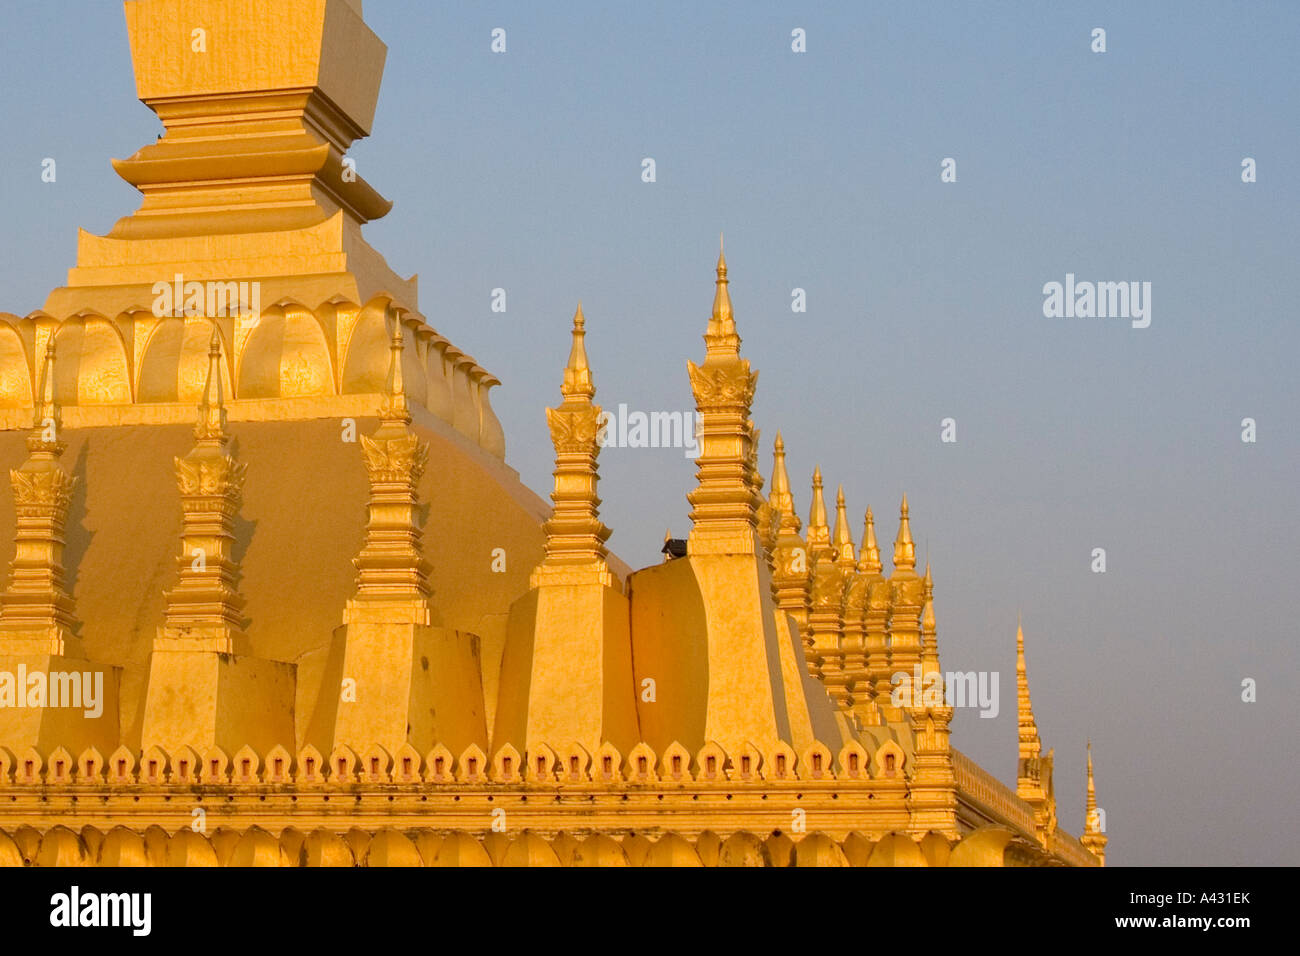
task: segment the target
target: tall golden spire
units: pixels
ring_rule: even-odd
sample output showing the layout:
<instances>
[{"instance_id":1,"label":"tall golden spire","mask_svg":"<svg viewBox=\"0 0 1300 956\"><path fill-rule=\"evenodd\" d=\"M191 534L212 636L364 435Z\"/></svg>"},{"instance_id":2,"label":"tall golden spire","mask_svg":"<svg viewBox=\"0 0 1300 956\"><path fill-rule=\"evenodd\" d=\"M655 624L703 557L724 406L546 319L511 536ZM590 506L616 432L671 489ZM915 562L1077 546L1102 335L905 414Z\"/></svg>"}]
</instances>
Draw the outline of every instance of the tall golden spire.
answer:
<instances>
[{"instance_id":1,"label":"tall golden spire","mask_svg":"<svg viewBox=\"0 0 1300 956\"><path fill-rule=\"evenodd\" d=\"M736 331L729 294L725 256L719 255L713 311L704 336L706 352L703 364L688 362L688 370L699 419L699 453L697 457L697 487L688 496L693 524L688 540L688 554L758 554L762 547L757 528L760 497L753 473L754 432L750 412L757 379L747 360L740 358L740 338Z\"/></svg>"},{"instance_id":2,"label":"tall golden spire","mask_svg":"<svg viewBox=\"0 0 1300 956\"><path fill-rule=\"evenodd\" d=\"M184 648L226 654L249 653L242 627L243 599L238 590L239 567L233 556L235 522L240 507L246 468L225 451L229 441L220 366L221 340L215 326L209 348L209 360L194 433L196 444L186 456L174 460L182 502L182 552L178 559L179 580L167 594L163 625L155 642L155 650Z\"/></svg>"},{"instance_id":3,"label":"tall golden spire","mask_svg":"<svg viewBox=\"0 0 1300 956\"><path fill-rule=\"evenodd\" d=\"M822 474L818 465L814 471L812 482L812 496L807 530L809 557L813 562L822 558L832 556L833 550L831 546L827 512L824 496Z\"/></svg>"},{"instance_id":4,"label":"tall golden spire","mask_svg":"<svg viewBox=\"0 0 1300 956\"><path fill-rule=\"evenodd\" d=\"M939 670L939 660L937 644L937 626L933 598L933 582L929 562L927 561L924 579L924 603L921 622L922 636L922 666L925 673Z\"/></svg>"},{"instance_id":5,"label":"tall golden spire","mask_svg":"<svg viewBox=\"0 0 1300 956\"><path fill-rule=\"evenodd\" d=\"M910 512L906 493L900 504L900 522L893 553L893 572L889 580L890 600L887 623L888 675L898 672L911 673L921 661L922 644L921 619L924 602L924 584L915 572L915 551L910 524ZM884 689L878 672L877 677L877 690Z\"/></svg>"},{"instance_id":6,"label":"tall golden spire","mask_svg":"<svg viewBox=\"0 0 1300 956\"><path fill-rule=\"evenodd\" d=\"M1019 738L1019 756L1021 760L1039 758L1041 751L1041 743L1032 708L1027 677L1023 630L1019 622L1016 636L1017 650L1017 703Z\"/></svg>"},{"instance_id":7,"label":"tall golden spire","mask_svg":"<svg viewBox=\"0 0 1300 956\"><path fill-rule=\"evenodd\" d=\"M854 697L862 702L862 706L854 706L861 720L869 724L877 724L882 719L876 704L883 692L886 700L892 683L889 659L887 622L890 602L890 583L884 578L880 551L876 536L873 510L869 507L865 510L863 542L859 555L858 572L867 580L863 619L866 673L860 677L861 687L855 690Z\"/></svg>"},{"instance_id":8,"label":"tall golden spire","mask_svg":"<svg viewBox=\"0 0 1300 956\"><path fill-rule=\"evenodd\" d=\"M957 787L950 741L950 724L953 712L939 664L933 596L933 579L928 561L921 587L924 604L921 621L922 645L920 664L923 675L920 689L913 685L912 715L917 727L915 742L915 772L913 782L913 803L919 818L934 820L932 827L940 832L955 832L957 828Z\"/></svg>"},{"instance_id":9,"label":"tall golden spire","mask_svg":"<svg viewBox=\"0 0 1300 956\"><path fill-rule=\"evenodd\" d=\"M1056 815L1053 778L1053 752L1042 755L1042 745L1031 704L1025 662L1023 628L1017 624L1017 698L1019 753L1016 794L1033 808L1039 837L1046 846L1056 826Z\"/></svg>"},{"instance_id":10,"label":"tall golden spire","mask_svg":"<svg viewBox=\"0 0 1300 956\"><path fill-rule=\"evenodd\" d=\"M372 436L362 436L362 449L370 487L366 533L362 549L354 562L358 570L356 595L346 605L344 620L349 624L378 616L392 622L425 625L431 624L429 570L421 548L422 531L418 519L418 485L427 463L428 446L410 431L411 414L406 400L402 367L404 348L401 311L393 315L394 330L390 342L390 359L385 396L381 405L380 424Z\"/></svg>"},{"instance_id":11,"label":"tall golden spire","mask_svg":"<svg viewBox=\"0 0 1300 956\"><path fill-rule=\"evenodd\" d=\"M776 529L776 540L772 550L773 564L773 583L778 607L794 618L806 655L811 639L808 629L808 620L810 593L810 563L805 543L800 534L802 523L796 511L787 468L785 444L779 430L775 439L770 504Z\"/></svg>"},{"instance_id":12,"label":"tall golden spire","mask_svg":"<svg viewBox=\"0 0 1300 956\"><path fill-rule=\"evenodd\" d=\"M1098 858L1101 864L1105 866L1105 849L1108 842L1102 826L1102 814L1097 807L1090 738L1087 743L1087 771L1085 825L1084 833L1080 839L1081 844Z\"/></svg>"},{"instance_id":13,"label":"tall golden spire","mask_svg":"<svg viewBox=\"0 0 1300 956\"><path fill-rule=\"evenodd\" d=\"M915 567L915 548L910 527L909 506L905 492L900 507L900 521L898 533L895 541L893 561L896 575L899 570L912 571Z\"/></svg>"},{"instance_id":14,"label":"tall golden spire","mask_svg":"<svg viewBox=\"0 0 1300 956\"><path fill-rule=\"evenodd\" d=\"M856 569L856 561L855 548L850 532L846 510L846 504L842 484L837 489L835 524L832 539L836 563L848 573Z\"/></svg>"},{"instance_id":15,"label":"tall golden spire","mask_svg":"<svg viewBox=\"0 0 1300 956\"><path fill-rule=\"evenodd\" d=\"M869 506L865 513L863 542L859 557L858 571L868 574L879 574L883 568L875 531L874 518L872 510Z\"/></svg>"},{"instance_id":16,"label":"tall golden spire","mask_svg":"<svg viewBox=\"0 0 1300 956\"><path fill-rule=\"evenodd\" d=\"M546 575L553 577L575 570L592 573L604 583L612 584L614 580L606 565L607 550L605 543L612 531L599 520L600 499L597 495L599 443L597 439L602 408L591 402L596 392L585 348L585 317L579 302L573 318L570 351L560 391L565 400L558 406L547 409L547 420L556 454L552 514L543 527L546 534L545 557L533 576L534 586Z\"/></svg>"},{"instance_id":17,"label":"tall golden spire","mask_svg":"<svg viewBox=\"0 0 1300 956\"><path fill-rule=\"evenodd\" d=\"M1087 742L1087 773L1086 796L1086 816L1085 827L1087 833L1095 832L1097 804L1096 799L1093 765L1091 753L1090 737Z\"/></svg>"},{"instance_id":18,"label":"tall golden spire","mask_svg":"<svg viewBox=\"0 0 1300 956\"><path fill-rule=\"evenodd\" d=\"M67 445L61 439L61 412L55 396L55 340L52 334L47 342L34 409L33 431L27 440L29 456L19 468L10 472L16 511L15 557L10 569L9 586L0 597L0 645L12 652L30 652L80 656L72 631L76 624L74 602L64 583L64 530L76 481L58 462Z\"/></svg>"}]
</instances>

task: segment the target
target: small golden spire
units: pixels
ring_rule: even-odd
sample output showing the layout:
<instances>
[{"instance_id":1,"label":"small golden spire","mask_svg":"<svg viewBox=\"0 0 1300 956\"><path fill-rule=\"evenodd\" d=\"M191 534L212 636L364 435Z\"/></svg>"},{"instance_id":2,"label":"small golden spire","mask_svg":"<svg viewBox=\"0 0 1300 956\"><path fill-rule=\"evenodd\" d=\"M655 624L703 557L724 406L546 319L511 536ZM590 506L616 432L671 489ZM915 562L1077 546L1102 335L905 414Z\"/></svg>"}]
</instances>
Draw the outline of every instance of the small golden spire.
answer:
<instances>
[{"instance_id":1,"label":"small golden spire","mask_svg":"<svg viewBox=\"0 0 1300 956\"><path fill-rule=\"evenodd\" d=\"M815 466L812 484L813 491L809 522L810 526L814 525L827 526L827 514L823 492L823 478L819 466Z\"/></svg>"},{"instance_id":2,"label":"small golden spire","mask_svg":"<svg viewBox=\"0 0 1300 956\"><path fill-rule=\"evenodd\" d=\"M865 511L863 543L858 564L858 571L869 574L879 574L882 569L881 558L875 532L873 510L869 507Z\"/></svg>"},{"instance_id":3,"label":"small golden spire","mask_svg":"<svg viewBox=\"0 0 1300 956\"><path fill-rule=\"evenodd\" d=\"M195 431L195 437L202 443L224 444L226 437L227 414L225 409L220 364L221 343L219 331L214 323L208 351L208 364L201 403L198 407L198 421Z\"/></svg>"},{"instance_id":4,"label":"small golden spire","mask_svg":"<svg viewBox=\"0 0 1300 956\"><path fill-rule=\"evenodd\" d=\"M386 394L380 416L382 422L405 425L411 422L410 410L406 399L402 363L404 344L401 315L395 316L394 331L390 341L390 365L387 378Z\"/></svg>"},{"instance_id":5,"label":"small golden spire","mask_svg":"<svg viewBox=\"0 0 1300 956\"><path fill-rule=\"evenodd\" d=\"M594 386L585 348L585 319L580 300L573 319L572 340L571 349L565 371L561 392L566 399L590 400L595 397L596 390Z\"/></svg>"},{"instance_id":6,"label":"small golden spire","mask_svg":"<svg viewBox=\"0 0 1300 956\"><path fill-rule=\"evenodd\" d=\"M835 523L832 539L837 563L852 571L856 564L855 546L850 533L846 510L845 496L841 484L837 490Z\"/></svg>"},{"instance_id":7,"label":"small golden spire","mask_svg":"<svg viewBox=\"0 0 1300 956\"><path fill-rule=\"evenodd\" d=\"M909 506L905 492L900 507L900 522L898 534L895 541L893 560L895 571L912 571L915 567L915 548L910 527Z\"/></svg>"},{"instance_id":8,"label":"small golden spire","mask_svg":"<svg viewBox=\"0 0 1300 956\"><path fill-rule=\"evenodd\" d=\"M800 530L802 523L795 512L786 463L785 443L779 430L774 442L774 463L772 472L771 493L769 499L770 505L779 517L780 529L784 531L792 531L796 533Z\"/></svg>"},{"instance_id":9,"label":"small golden spire","mask_svg":"<svg viewBox=\"0 0 1300 956\"><path fill-rule=\"evenodd\" d=\"M809 557L815 560L820 557L832 555L826 505L824 498L822 474L818 465L814 471L812 486L812 497L807 528Z\"/></svg>"},{"instance_id":10,"label":"small golden spire","mask_svg":"<svg viewBox=\"0 0 1300 956\"><path fill-rule=\"evenodd\" d=\"M736 329L728 287L728 270L720 234L720 252L716 268L715 293L711 317L705 335L706 355L733 358L738 357L741 341Z\"/></svg>"},{"instance_id":11,"label":"small golden spire","mask_svg":"<svg viewBox=\"0 0 1300 956\"><path fill-rule=\"evenodd\" d=\"M925 673L939 671L939 660L937 642L937 623L934 609L933 590L933 580L929 564L927 561L923 585L923 597L924 603L921 621L922 639L922 665Z\"/></svg>"}]
</instances>

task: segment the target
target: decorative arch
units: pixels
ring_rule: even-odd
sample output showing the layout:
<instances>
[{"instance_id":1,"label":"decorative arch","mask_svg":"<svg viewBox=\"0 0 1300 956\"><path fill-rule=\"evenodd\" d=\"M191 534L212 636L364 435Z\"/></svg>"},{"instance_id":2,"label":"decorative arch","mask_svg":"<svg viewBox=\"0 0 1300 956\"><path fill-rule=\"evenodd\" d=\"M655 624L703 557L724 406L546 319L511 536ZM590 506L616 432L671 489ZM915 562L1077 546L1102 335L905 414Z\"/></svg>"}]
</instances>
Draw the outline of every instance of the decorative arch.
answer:
<instances>
[{"instance_id":1,"label":"decorative arch","mask_svg":"<svg viewBox=\"0 0 1300 956\"><path fill-rule=\"evenodd\" d=\"M366 867L423 867L423 861L415 844L402 833L386 828L374 836L369 845L365 858Z\"/></svg>"},{"instance_id":2,"label":"decorative arch","mask_svg":"<svg viewBox=\"0 0 1300 956\"><path fill-rule=\"evenodd\" d=\"M868 867L925 867L929 865L916 842L904 833L890 833L880 840L874 849L867 863Z\"/></svg>"},{"instance_id":3,"label":"decorative arch","mask_svg":"<svg viewBox=\"0 0 1300 956\"><path fill-rule=\"evenodd\" d=\"M824 833L814 832L804 837L795 847L796 867L849 867L849 861L840 846Z\"/></svg>"},{"instance_id":4,"label":"decorative arch","mask_svg":"<svg viewBox=\"0 0 1300 956\"><path fill-rule=\"evenodd\" d=\"M318 317L305 307L294 303L268 307L248 333L239 350L235 392L237 398L288 398L334 394L334 373L328 341Z\"/></svg>"},{"instance_id":5,"label":"decorative arch","mask_svg":"<svg viewBox=\"0 0 1300 956\"><path fill-rule=\"evenodd\" d=\"M15 326L6 319L0 318L0 408L26 408L34 405L31 367L21 335Z\"/></svg>"},{"instance_id":6,"label":"decorative arch","mask_svg":"<svg viewBox=\"0 0 1300 956\"><path fill-rule=\"evenodd\" d=\"M747 831L737 831L728 837L722 844L719 854L717 865L721 867L765 867L771 865L771 859L767 848L757 836Z\"/></svg>"},{"instance_id":7,"label":"decorative arch","mask_svg":"<svg viewBox=\"0 0 1300 956\"><path fill-rule=\"evenodd\" d=\"M504 867L560 867L560 860L547 841L535 832L523 831L510 845L500 865Z\"/></svg>"},{"instance_id":8,"label":"decorative arch","mask_svg":"<svg viewBox=\"0 0 1300 956\"><path fill-rule=\"evenodd\" d=\"M62 322L54 333L57 351L55 378L56 395L61 405L124 405L132 402L131 379L126 349L120 331L114 323L100 315L86 313L71 317Z\"/></svg>"},{"instance_id":9,"label":"decorative arch","mask_svg":"<svg viewBox=\"0 0 1300 956\"><path fill-rule=\"evenodd\" d=\"M455 831L444 838L438 848L436 855L429 865L437 867L491 867L492 862L488 854L479 841L472 836L462 831Z\"/></svg>"},{"instance_id":10,"label":"decorative arch","mask_svg":"<svg viewBox=\"0 0 1300 956\"><path fill-rule=\"evenodd\" d=\"M645 858L643 865L647 867L700 867L704 865L696 851L683 837L674 833L669 833L660 838L650 849Z\"/></svg>"},{"instance_id":11,"label":"decorative arch","mask_svg":"<svg viewBox=\"0 0 1300 956\"><path fill-rule=\"evenodd\" d=\"M208 369L208 352L214 323L203 317L167 317L156 322L149 331L137 374L136 395L139 402L182 402L196 404L201 400ZM220 368L224 396L231 396L233 391L228 361L228 345L222 335Z\"/></svg>"},{"instance_id":12,"label":"decorative arch","mask_svg":"<svg viewBox=\"0 0 1300 956\"><path fill-rule=\"evenodd\" d=\"M387 297L378 297L361 309L348 335L343 351L340 392L344 394L372 394L382 392L386 389L390 358L393 312ZM416 399L421 406L427 405L428 377L420 352L428 346L420 338L421 323L399 313L397 318L402 322L404 343L402 366L406 394Z\"/></svg>"}]
</instances>

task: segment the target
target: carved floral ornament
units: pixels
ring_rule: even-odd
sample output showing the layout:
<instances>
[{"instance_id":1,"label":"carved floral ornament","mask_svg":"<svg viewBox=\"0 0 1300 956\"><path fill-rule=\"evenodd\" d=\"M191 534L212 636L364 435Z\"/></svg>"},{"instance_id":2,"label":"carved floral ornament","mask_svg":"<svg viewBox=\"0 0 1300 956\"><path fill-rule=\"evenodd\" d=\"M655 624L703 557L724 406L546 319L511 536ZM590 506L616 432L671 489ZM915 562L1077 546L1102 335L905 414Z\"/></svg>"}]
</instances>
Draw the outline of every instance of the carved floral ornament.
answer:
<instances>
[{"instance_id":1,"label":"carved floral ornament","mask_svg":"<svg viewBox=\"0 0 1300 956\"><path fill-rule=\"evenodd\" d=\"M413 434L407 434L395 439L378 439L361 435L362 449L368 474L371 480L377 482L405 482L416 483L422 475L427 464L429 449L427 444L421 441Z\"/></svg>"},{"instance_id":2,"label":"carved floral ornament","mask_svg":"<svg viewBox=\"0 0 1300 956\"><path fill-rule=\"evenodd\" d=\"M231 456L216 456L209 458L175 458L179 488L182 495L191 496L240 496L248 465L237 463Z\"/></svg>"},{"instance_id":3,"label":"carved floral ornament","mask_svg":"<svg viewBox=\"0 0 1300 956\"><path fill-rule=\"evenodd\" d=\"M43 508L52 506L58 509L66 509L78 479L70 476L61 469L56 468L48 471L38 472L27 472L19 470L11 470L10 474L14 492L16 505L20 508Z\"/></svg>"},{"instance_id":4,"label":"carved floral ornament","mask_svg":"<svg viewBox=\"0 0 1300 956\"><path fill-rule=\"evenodd\" d=\"M750 371L748 360L741 360L717 367L698 366L693 362L687 362L693 394L701 408L748 408L754 397L758 373Z\"/></svg>"},{"instance_id":5,"label":"carved floral ornament","mask_svg":"<svg viewBox=\"0 0 1300 956\"><path fill-rule=\"evenodd\" d=\"M575 409L555 408L546 408L547 419L553 445L558 453L596 453L601 407L594 404Z\"/></svg>"}]
</instances>

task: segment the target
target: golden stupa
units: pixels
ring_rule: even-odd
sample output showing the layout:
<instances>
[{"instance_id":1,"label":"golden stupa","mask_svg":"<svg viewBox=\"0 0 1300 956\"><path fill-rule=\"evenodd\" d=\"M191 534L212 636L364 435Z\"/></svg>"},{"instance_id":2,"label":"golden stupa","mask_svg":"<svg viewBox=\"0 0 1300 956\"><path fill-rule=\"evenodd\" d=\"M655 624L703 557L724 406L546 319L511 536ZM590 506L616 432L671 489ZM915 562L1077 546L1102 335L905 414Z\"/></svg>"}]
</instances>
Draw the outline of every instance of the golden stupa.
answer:
<instances>
[{"instance_id":1,"label":"golden stupa","mask_svg":"<svg viewBox=\"0 0 1300 956\"><path fill-rule=\"evenodd\" d=\"M869 508L860 549L854 544L842 491L830 512L818 471L806 530L797 514L780 434L766 499L750 408L758 375L743 357L722 254L702 362L687 365L701 425L689 538L666 545L663 563L634 572L608 551L596 493L600 416L579 307L557 405L546 414L557 457L549 506L504 463L504 435L488 400L495 378L431 327L418 309L416 281L398 278L360 232L392 205L356 174L346 150L370 130L387 48L365 25L359 0L127 0L125 10L139 96L161 119L166 134L114 168L144 199L103 238L82 232L69 282L26 318L0 313L0 451L12 467L12 506L0 504L0 540L16 543L0 606L0 865L1100 865L1105 860L1088 755L1088 819L1082 840L1057 827L1050 752L1043 756L1017 633L1020 768L1014 791L950 746L951 703L941 691L895 703L895 674L940 675L932 575L918 573L906 497L887 577Z\"/></svg>"}]
</instances>

